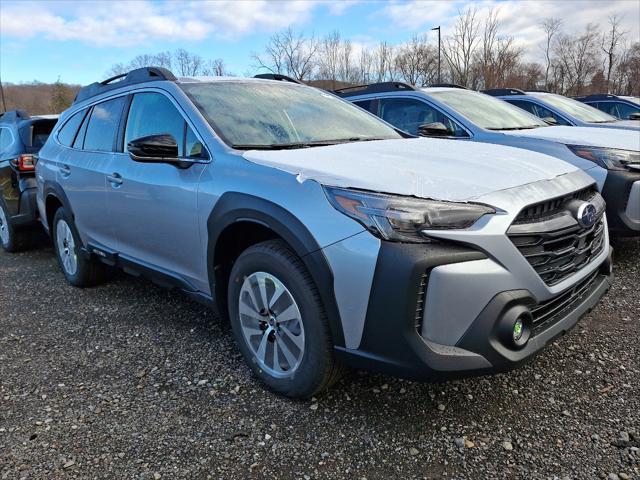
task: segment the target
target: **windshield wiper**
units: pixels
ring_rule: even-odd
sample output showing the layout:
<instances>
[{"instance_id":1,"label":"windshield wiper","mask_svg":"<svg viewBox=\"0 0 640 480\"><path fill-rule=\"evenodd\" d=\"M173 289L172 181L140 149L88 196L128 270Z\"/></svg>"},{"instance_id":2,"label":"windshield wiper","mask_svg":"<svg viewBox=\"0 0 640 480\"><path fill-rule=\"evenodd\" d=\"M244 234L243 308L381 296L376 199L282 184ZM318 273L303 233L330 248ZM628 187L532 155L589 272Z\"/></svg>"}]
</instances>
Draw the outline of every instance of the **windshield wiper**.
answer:
<instances>
[{"instance_id":1,"label":"windshield wiper","mask_svg":"<svg viewBox=\"0 0 640 480\"><path fill-rule=\"evenodd\" d=\"M488 130L496 131L497 130L509 131L514 130L518 130L533 129L543 127L543 125L530 125L528 126L516 127L496 128L489 128Z\"/></svg>"},{"instance_id":2,"label":"windshield wiper","mask_svg":"<svg viewBox=\"0 0 640 480\"><path fill-rule=\"evenodd\" d=\"M383 137L354 137L350 138L301 142L297 142L277 144L232 144L232 148L240 150L271 150L292 149L328 146L339 144L363 141L383 140L389 138Z\"/></svg>"}]
</instances>

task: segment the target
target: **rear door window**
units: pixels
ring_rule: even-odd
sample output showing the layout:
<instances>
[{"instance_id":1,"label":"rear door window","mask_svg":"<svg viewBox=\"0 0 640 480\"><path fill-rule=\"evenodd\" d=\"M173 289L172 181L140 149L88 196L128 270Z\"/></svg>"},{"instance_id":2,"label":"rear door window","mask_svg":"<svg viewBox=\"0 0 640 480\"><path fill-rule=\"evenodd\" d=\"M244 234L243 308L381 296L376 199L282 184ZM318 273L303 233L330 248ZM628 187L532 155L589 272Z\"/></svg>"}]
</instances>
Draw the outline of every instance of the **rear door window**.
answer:
<instances>
[{"instance_id":1,"label":"rear door window","mask_svg":"<svg viewBox=\"0 0 640 480\"><path fill-rule=\"evenodd\" d=\"M108 101L97 104L93 108L88 121L84 142L84 150L111 152L114 148L118 128L122 112L125 102L125 97L119 97Z\"/></svg>"},{"instance_id":2,"label":"rear door window","mask_svg":"<svg viewBox=\"0 0 640 480\"><path fill-rule=\"evenodd\" d=\"M70 117L65 123L59 131L57 136L59 143L65 146L70 147L72 146L80 125L86 113L86 110L81 110Z\"/></svg>"},{"instance_id":3,"label":"rear door window","mask_svg":"<svg viewBox=\"0 0 640 480\"><path fill-rule=\"evenodd\" d=\"M414 135L418 135L419 126L438 122L446 126L452 137L468 137L467 133L461 126L438 110L424 102L416 99L402 98L388 98L380 100L380 117L392 125L402 130Z\"/></svg>"}]
</instances>

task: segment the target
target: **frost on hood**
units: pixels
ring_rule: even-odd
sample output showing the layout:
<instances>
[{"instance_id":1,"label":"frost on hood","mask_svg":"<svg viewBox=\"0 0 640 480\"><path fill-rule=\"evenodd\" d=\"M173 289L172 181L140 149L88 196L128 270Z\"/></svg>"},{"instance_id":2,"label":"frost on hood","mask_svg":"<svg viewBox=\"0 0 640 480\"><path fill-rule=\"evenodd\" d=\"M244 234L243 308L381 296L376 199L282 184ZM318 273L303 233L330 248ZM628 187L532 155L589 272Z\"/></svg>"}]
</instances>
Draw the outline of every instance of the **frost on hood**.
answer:
<instances>
[{"instance_id":1,"label":"frost on hood","mask_svg":"<svg viewBox=\"0 0 640 480\"><path fill-rule=\"evenodd\" d=\"M292 150L245 151L243 157L251 162L279 169L295 175L299 183L312 179L322 184L348 188L357 188L388 193L452 201L466 201L489 193L543 180L548 180L576 170L574 166L550 156L531 151L498 145L452 140L418 138L349 143L323 147L316 147Z\"/></svg>"}]
</instances>

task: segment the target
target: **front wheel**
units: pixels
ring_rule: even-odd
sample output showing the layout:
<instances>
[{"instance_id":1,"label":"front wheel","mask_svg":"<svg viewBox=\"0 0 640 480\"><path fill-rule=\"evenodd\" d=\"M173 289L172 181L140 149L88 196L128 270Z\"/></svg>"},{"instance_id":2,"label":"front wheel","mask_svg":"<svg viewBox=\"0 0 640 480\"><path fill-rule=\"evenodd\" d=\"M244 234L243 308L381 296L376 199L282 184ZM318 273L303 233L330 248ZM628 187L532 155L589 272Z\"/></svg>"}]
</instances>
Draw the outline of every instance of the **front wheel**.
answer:
<instances>
[{"instance_id":1,"label":"front wheel","mask_svg":"<svg viewBox=\"0 0 640 480\"><path fill-rule=\"evenodd\" d=\"M339 376L341 369L334 361L331 338L325 311L313 280L301 261L282 241L274 240L254 245L243 252L235 263L231 273L228 295L229 312L235 339L245 359L256 376L274 391L290 397L307 398L327 389Z\"/></svg>"},{"instance_id":2,"label":"front wheel","mask_svg":"<svg viewBox=\"0 0 640 480\"><path fill-rule=\"evenodd\" d=\"M52 224L52 234L55 252L58 262L67 281L71 284L78 287L84 287L96 285L103 280L105 271L105 266L90 259L81 252L81 241L75 227L73 222L66 212L64 208L60 207L56 212Z\"/></svg>"}]
</instances>

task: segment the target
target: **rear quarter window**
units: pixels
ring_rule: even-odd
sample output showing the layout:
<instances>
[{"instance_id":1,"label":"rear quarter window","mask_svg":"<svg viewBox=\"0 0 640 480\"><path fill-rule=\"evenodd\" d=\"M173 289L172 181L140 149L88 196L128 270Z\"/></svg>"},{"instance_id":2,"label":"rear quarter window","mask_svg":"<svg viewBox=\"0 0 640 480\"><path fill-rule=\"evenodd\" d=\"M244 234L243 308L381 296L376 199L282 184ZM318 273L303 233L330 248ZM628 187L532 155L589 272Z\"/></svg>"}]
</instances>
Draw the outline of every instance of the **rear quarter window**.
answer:
<instances>
[{"instance_id":1,"label":"rear quarter window","mask_svg":"<svg viewBox=\"0 0 640 480\"><path fill-rule=\"evenodd\" d=\"M86 110L81 110L70 117L65 123L59 131L57 135L58 142L63 145L69 147L73 144L74 139L77 133L79 127L86 113Z\"/></svg>"}]
</instances>

